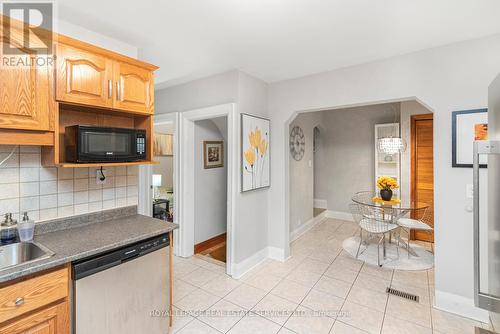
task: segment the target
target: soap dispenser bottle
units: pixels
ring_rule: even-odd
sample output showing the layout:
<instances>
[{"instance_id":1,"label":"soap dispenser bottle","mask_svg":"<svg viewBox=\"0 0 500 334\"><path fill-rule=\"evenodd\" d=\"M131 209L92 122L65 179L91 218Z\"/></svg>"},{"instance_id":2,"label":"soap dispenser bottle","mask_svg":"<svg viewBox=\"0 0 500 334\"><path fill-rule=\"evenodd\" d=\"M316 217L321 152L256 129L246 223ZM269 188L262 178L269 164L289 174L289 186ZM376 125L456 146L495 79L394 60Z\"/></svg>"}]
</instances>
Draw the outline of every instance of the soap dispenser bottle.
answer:
<instances>
[{"instance_id":1,"label":"soap dispenser bottle","mask_svg":"<svg viewBox=\"0 0 500 334\"><path fill-rule=\"evenodd\" d=\"M10 243L16 241L17 237L17 221L13 219L12 220L12 215L11 213L7 213L4 220L0 225L0 243L4 244L6 243Z\"/></svg>"}]
</instances>

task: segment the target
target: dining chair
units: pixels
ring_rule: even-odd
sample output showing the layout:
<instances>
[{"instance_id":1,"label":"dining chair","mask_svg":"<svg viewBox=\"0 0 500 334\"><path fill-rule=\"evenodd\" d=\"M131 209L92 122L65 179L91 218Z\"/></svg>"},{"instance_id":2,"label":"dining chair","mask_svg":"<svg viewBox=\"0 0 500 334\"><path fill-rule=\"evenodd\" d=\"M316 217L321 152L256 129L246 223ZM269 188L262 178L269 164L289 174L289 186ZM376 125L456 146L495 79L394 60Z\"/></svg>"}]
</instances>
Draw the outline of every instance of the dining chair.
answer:
<instances>
[{"instance_id":1,"label":"dining chair","mask_svg":"<svg viewBox=\"0 0 500 334\"><path fill-rule=\"evenodd\" d=\"M407 248L408 258L410 258L410 239L412 230L418 230L426 232L430 232L433 231L433 227L431 227L432 221L432 211L427 207L414 209L412 213L412 218L398 218L397 223L407 234Z\"/></svg>"},{"instance_id":2,"label":"dining chair","mask_svg":"<svg viewBox=\"0 0 500 334\"><path fill-rule=\"evenodd\" d=\"M358 251L356 255L356 259L359 255L359 251L361 246L363 231L367 232L368 234L378 236L379 238L377 245L377 262L380 267L382 266L380 259L380 246L383 242L383 257L386 258L386 235L399 228L399 226L392 223L392 208L388 207L371 206L367 205L351 204L350 207L351 212L354 218L358 222L360 229L360 243L358 246Z\"/></svg>"}]
</instances>

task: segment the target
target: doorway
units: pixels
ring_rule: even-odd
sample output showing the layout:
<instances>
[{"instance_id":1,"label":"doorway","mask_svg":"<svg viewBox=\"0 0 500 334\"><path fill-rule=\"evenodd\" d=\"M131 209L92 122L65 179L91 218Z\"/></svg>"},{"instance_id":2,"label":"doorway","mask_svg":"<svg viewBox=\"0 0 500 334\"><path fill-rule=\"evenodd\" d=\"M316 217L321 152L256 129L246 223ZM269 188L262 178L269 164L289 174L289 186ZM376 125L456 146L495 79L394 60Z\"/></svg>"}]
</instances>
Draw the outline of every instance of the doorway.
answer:
<instances>
[{"instance_id":1,"label":"doorway","mask_svg":"<svg viewBox=\"0 0 500 334\"><path fill-rule=\"evenodd\" d=\"M429 222L434 228L434 191L433 158L433 114L411 115L411 192L410 194L412 202L421 202L429 204L428 212L429 218ZM411 239L429 242L434 242L434 236L433 232L425 232L414 230L412 232Z\"/></svg>"}]
</instances>

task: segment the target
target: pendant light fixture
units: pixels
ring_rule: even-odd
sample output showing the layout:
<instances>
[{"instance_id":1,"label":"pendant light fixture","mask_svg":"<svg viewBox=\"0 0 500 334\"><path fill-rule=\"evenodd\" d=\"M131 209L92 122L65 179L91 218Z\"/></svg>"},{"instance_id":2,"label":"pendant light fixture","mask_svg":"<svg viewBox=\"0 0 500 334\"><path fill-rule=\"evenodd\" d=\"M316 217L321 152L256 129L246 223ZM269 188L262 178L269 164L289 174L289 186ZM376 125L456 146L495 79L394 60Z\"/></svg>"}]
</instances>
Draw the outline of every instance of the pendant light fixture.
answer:
<instances>
[{"instance_id":1,"label":"pendant light fixture","mask_svg":"<svg viewBox=\"0 0 500 334\"><path fill-rule=\"evenodd\" d=\"M379 138L377 144L378 151L389 155L393 155L398 153L402 153L406 151L407 144L405 140L399 136L396 135L397 114L396 110L390 106L394 111L394 120L393 124L394 124L391 135Z\"/></svg>"}]
</instances>

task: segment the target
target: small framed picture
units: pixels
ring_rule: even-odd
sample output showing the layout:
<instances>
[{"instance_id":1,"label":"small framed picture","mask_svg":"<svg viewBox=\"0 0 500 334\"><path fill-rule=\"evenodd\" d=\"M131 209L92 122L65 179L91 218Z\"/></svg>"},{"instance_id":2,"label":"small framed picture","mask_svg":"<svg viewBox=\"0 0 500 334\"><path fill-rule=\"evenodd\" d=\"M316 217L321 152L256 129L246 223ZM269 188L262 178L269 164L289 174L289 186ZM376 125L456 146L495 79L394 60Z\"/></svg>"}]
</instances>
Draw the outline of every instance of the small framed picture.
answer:
<instances>
[{"instance_id":1,"label":"small framed picture","mask_svg":"<svg viewBox=\"0 0 500 334\"><path fill-rule=\"evenodd\" d=\"M452 113L452 167L472 168L473 160L473 142L480 140L488 140L488 116L487 109L476 109L474 110L456 111ZM486 156L480 156L480 168L486 168L487 166Z\"/></svg>"},{"instance_id":2,"label":"small framed picture","mask_svg":"<svg viewBox=\"0 0 500 334\"><path fill-rule=\"evenodd\" d=\"M224 167L224 145L223 141L203 141L204 149L204 169L217 168Z\"/></svg>"}]
</instances>

